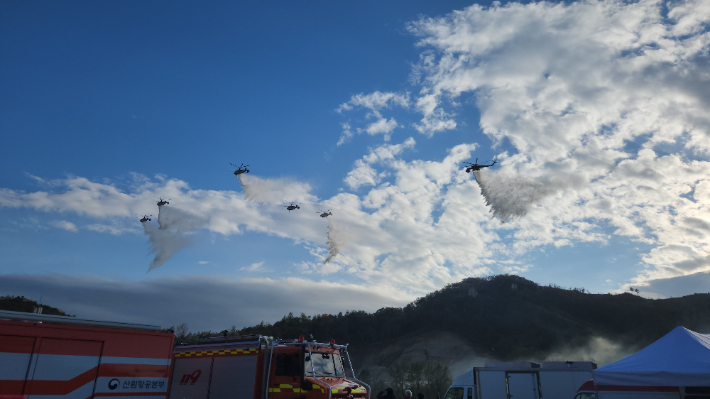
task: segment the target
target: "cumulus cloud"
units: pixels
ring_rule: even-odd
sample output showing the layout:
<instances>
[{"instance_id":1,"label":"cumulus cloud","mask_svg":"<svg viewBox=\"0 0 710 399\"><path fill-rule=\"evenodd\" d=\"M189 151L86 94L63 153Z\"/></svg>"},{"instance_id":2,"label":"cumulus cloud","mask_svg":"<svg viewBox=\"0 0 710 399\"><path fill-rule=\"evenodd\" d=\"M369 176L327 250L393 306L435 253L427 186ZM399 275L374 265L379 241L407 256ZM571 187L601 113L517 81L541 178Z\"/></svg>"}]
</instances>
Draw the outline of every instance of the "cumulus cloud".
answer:
<instances>
[{"instance_id":1,"label":"cumulus cloud","mask_svg":"<svg viewBox=\"0 0 710 399\"><path fill-rule=\"evenodd\" d=\"M463 112L454 101L468 95L480 110L480 127L495 143L510 142L518 152L509 156L501 166L502 173L516 176L533 193L539 193L535 182L555 181L566 188L528 202L541 202L531 209L517 209L508 215L528 214L512 228L515 251L521 252L542 244L567 245L582 241L608 242L609 236L601 233L597 223L606 221L616 228L614 234L656 246L643 259L647 267L632 283L707 270L707 265L697 260L709 255L707 241L710 237L696 220L706 220L710 215L704 194L708 180L708 163L700 155L709 153L710 77L707 73L710 11L707 0L666 2L647 0L632 3L610 0L566 3L495 3L490 7L475 5L442 17L423 18L408 25L409 31L418 37L423 52L412 76L422 87L415 104L423 118L416 128L429 135L453 126L454 112ZM680 144L678 152L663 156L655 149L667 143ZM493 213L507 214L494 206Z\"/></svg>"},{"instance_id":2,"label":"cumulus cloud","mask_svg":"<svg viewBox=\"0 0 710 399\"><path fill-rule=\"evenodd\" d=\"M240 270L245 271L255 271L260 270L265 262L263 261L260 262L252 263L253 264L240 268Z\"/></svg>"},{"instance_id":3,"label":"cumulus cloud","mask_svg":"<svg viewBox=\"0 0 710 399\"><path fill-rule=\"evenodd\" d=\"M366 95L362 93L351 97L350 101L342 104L335 110L338 112L348 111L358 108L364 108L368 110L367 118L373 118L376 120L370 123L364 128L357 128L354 133L348 122L342 125L343 131L337 144L340 145L350 140L355 132L360 133L366 133L370 135L382 134L385 141L390 141L391 134L398 125L397 121L393 118L388 119L382 116L380 110L394 106L398 106L407 109L410 105L410 97L409 93L398 93L388 92L384 93L377 91Z\"/></svg>"},{"instance_id":4,"label":"cumulus cloud","mask_svg":"<svg viewBox=\"0 0 710 399\"><path fill-rule=\"evenodd\" d=\"M392 132L398 125L394 117L388 120L384 118L381 118L374 122L368 125L364 130L367 134L371 135L384 134L384 141L389 141L391 137Z\"/></svg>"},{"instance_id":5,"label":"cumulus cloud","mask_svg":"<svg viewBox=\"0 0 710 399\"><path fill-rule=\"evenodd\" d=\"M386 92L384 93L378 91L368 94L362 93L352 96L350 100L346 103L341 104L337 110L339 112L351 110L355 107L362 107L368 109L373 112L377 112L382 109L395 105L405 108L409 106L410 102L410 97L409 93L400 93Z\"/></svg>"},{"instance_id":6,"label":"cumulus cloud","mask_svg":"<svg viewBox=\"0 0 710 399\"><path fill-rule=\"evenodd\" d=\"M58 221L53 221L49 224L57 228L58 228L75 233L79 231L75 224L67 221L61 220L56 220Z\"/></svg>"},{"instance_id":7,"label":"cumulus cloud","mask_svg":"<svg viewBox=\"0 0 710 399\"><path fill-rule=\"evenodd\" d=\"M30 275L26 274L2 274L0 278L0 291L7 295L19 295L44 301L82 318L160 325L164 327L187 323L193 331L211 330L219 331L235 325L239 328L255 325L262 321L274 322L290 312L312 314L337 313L347 309L373 311L385 306L401 306L415 298L396 291L388 290L376 285L362 286L324 281L311 281L297 278L277 279L254 278L250 279L233 279L221 277L188 276L177 278L161 278L138 282L123 280L114 280L91 276L72 276L60 274Z\"/></svg>"},{"instance_id":8,"label":"cumulus cloud","mask_svg":"<svg viewBox=\"0 0 710 399\"><path fill-rule=\"evenodd\" d=\"M355 166L348 174L344 180L347 185L352 189L357 189L361 186L366 185L377 185L388 174L385 172L377 172L371 165L378 164L385 165L394 161L396 156L400 155L405 149L413 149L416 143L414 139L410 137L401 144L389 145L383 145L369 150L369 154L360 159L355 162Z\"/></svg>"},{"instance_id":9,"label":"cumulus cloud","mask_svg":"<svg viewBox=\"0 0 710 399\"><path fill-rule=\"evenodd\" d=\"M349 141L354 135L354 133L349 123L343 123L341 124L342 128L342 132L339 140L337 143L338 146L343 144Z\"/></svg>"}]
</instances>

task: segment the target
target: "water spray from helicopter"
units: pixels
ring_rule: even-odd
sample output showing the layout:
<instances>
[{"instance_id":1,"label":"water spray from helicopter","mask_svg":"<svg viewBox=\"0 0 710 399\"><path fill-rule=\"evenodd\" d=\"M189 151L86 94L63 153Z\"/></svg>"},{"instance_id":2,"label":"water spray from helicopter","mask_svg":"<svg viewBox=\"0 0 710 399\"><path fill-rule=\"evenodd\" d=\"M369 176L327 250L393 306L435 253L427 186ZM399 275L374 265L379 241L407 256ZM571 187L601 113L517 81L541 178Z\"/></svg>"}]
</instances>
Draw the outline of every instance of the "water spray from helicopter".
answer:
<instances>
[{"instance_id":1,"label":"water spray from helicopter","mask_svg":"<svg viewBox=\"0 0 710 399\"><path fill-rule=\"evenodd\" d=\"M332 218L328 218L328 222L327 239L326 244L328 248L328 255L322 264L325 264L332 261L336 256L340 254L342 249L344 246L343 238L339 228L340 227Z\"/></svg>"},{"instance_id":2,"label":"water spray from helicopter","mask_svg":"<svg viewBox=\"0 0 710 399\"><path fill-rule=\"evenodd\" d=\"M150 246L150 252L155 254L154 258L150 263L148 272L159 267L172 257L176 253L181 250L192 245L192 240L189 235L192 231L203 227L206 223L205 220L193 214L168 206L169 202L160 198L157 204L159 209L158 216L158 224L150 223L151 219L146 215L140 220L144 228L144 232L149 238Z\"/></svg>"},{"instance_id":3,"label":"water spray from helicopter","mask_svg":"<svg viewBox=\"0 0 710 399\"><path fill-rule=\"evenodd\" d=\"M248 165L240 164L239 166L229 163L237 169L231 169L234 175L238 177L243 190L245 199L249 201L270 203L274 204L287 202L283 205L289 212L298 210L302 207L294 201L286 202L283 198L291 196L295 193L302 191L302 186L284 179L262 179L258 177L246 175L250 172ZM340 229L330 217L332 213L330 209L326 211L318 210L319 216L328 220L328 225L326 245L327 245L329 254L324 263L332 261L341 251L344 245L342 234L339 233ZM308 195L307 190L300 193L301 198Z\"/></svg>"},{"instance_id":4,"label":"water spray from helicopter","mask_svg":"<svg viewBox=\"0 0 710 399\"><path fill-rule=\"evenodd\" d=\"M524 217L529 211L532 205L563 188L562 184L546 181L538 181L527 179L506 177L499 174L494 176L479 169L472 171L476 181L481 189L481 193L485 200L487 206L491 207L490 212L503 223Z\"/></svg>"},{"instance_id":5,"label":"water spray from helicopter","mask_svg":"<svg viewBox=\"0 0 710 399\"><path fill-rule=\"evenodd\" d=\"M323 263L325 264L332 261L341 251L344 246L343 238L339 227L332 217L332 212L329 208L327 211L318 210L319 216L327 220L328 224L327 237L326 244L328 248L328 255Z\"/></svg>"}]
</instances>

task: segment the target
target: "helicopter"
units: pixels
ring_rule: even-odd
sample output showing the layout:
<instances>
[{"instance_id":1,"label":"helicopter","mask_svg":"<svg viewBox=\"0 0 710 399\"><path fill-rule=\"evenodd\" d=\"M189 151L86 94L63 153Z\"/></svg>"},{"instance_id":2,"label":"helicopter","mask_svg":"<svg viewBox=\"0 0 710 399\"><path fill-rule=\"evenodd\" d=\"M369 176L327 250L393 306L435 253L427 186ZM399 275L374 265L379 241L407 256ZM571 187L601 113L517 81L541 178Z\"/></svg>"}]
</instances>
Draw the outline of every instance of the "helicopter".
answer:
<instances>
[{"instance_id":1,"label":"helicopter","mask_svg":"<svg viewBox=\"0 0 710 399\"><path fill-rule=\"evenodd\" d=\"M476 162L475 163L465 162L463 163L468 165L470 166L465 166L466 170L464 170L468 173L472 171L477 171L482 169L483 168L490 167L496 164L497 163L497 159L493 159L491 164L487 165L479 165L477 161L478 161L478 158L476 158Z\"/></svg>"},{"instance_id":2,"label":"helicopter","mask_svg":"<svg viewBox=\"0 0 710 399\"><path fill-rule=\"evenodd\" d=\"M289 212L289 214L291 210L300 209L300 206L298 205L294 205L294 204L292 201L289 205L285 205L285 206Z\"/></svg>"},{"instance_id":3,"label":"helicopter","mask_svg":"<svg viewBox=\"0 0 710 399\"><path fill-rule=\"evenodd\" d=\"M153 215L144 215L140 220L141 223L144 223L148 221L150 221L152 220L148 217Z\"/></svg>"},{"instance_id":4,"label":"helicopter","mask_svg":"<svg viewBox=\"0 0 710 399\"><path fill-rule=\"evenodd\" d=\"M319 213L320 213L320 217L325 218L332 215L332 214L331 210L325 211L320 210L316 212Z\"/></svg>"},{"instance_id":5,"label":"helicopter","mask_svg":"<svg viewBox=\"0 0 710 399\"><path fill-rule=\"evenodd\" d=\"M229 170L234 170L234 175L237 176L244 173L249 173L250 171L246 168L250 165L244 165L243 163L239 166L237 167L238 166L237 165L230 163L230 165L234 166L238 168L236 169L237 170L231 169Z\"/></svg>"},{"instance_id":6,"label":"helicopter","mask_svg":"<svg viewBox=\"0 0 710 399\"><path fill-rule=\"evenodd\" d=\"M166 200L163 200L160 196L159 198L158 196L159 200L157 204L159 207L165 205L170 203Z\"/></svg>"}]
</instances>

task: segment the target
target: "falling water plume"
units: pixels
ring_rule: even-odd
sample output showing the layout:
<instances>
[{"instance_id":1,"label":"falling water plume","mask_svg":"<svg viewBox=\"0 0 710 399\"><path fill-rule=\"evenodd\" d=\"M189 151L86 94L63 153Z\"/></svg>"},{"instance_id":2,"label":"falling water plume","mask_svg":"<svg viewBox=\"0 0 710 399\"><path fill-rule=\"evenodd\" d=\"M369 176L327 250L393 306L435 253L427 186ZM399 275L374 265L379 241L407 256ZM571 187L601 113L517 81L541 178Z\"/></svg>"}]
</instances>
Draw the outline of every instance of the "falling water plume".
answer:
<instances>
[{"instance_id":1,"label":"falling water plume","mask_svg":"<svg viewBox=\"0 0 710 399\"><path fill-rule=\"evenodd\" d=\"M308 191L310 190L310 186L306 184L284 179L263 179L258 177L241 174L238 177L242 188L244 192L245 199L249 201L266 202L277 204L281 204L285 199L294 200L299 200L309 197Z\"/></svg>"},{"instance_id":2,"label":"falling water plume","mask_svg":"<svg viewBox=\"0 0 710 399\"><path fill-rule=\"evenodd\" d=\"M327 242L326 243L328 247L328 255L323 264L325 264L333 260L341 251L344 246L343 234L340 230L340 226L336 224L332 218L328 218Z\"/></svg>"},{"instance_id":3,"label":"falling water plume","mask_svg":"<svg viewBox=\"0 0 710 399\"><path fill-rule=\"evenodd\" d=\"M481 189L481 193L486 201L486 205L491 207L490 212L492 212L494 217L498 217L503 224L513 219L519 219L525 216L528 212L533 204L563 188L562 184L546 181L538 181L515 178L505 178L499 174L491 177L491 173L480 170L473 172L476 181Z\"/></svg>"},{"instance_id":4,"label":"falling water plume","mask_svg":"<svg viewBox=\"0 0 710 399\"><path fill-rule=\"evenodd\" d=\"M193 243L188 234L192 231L200 228L205 225L205 220L197 216L181 210L173 208L167 205L159 206L158 223L157 227L154 223L144 222L143 225L145 234L149 237L149 241L151 245L150 252L155 254L154 259L151 261L148 272L159 267L172 257L175 253L189 246Z\"/></svg>"}]
</instances>

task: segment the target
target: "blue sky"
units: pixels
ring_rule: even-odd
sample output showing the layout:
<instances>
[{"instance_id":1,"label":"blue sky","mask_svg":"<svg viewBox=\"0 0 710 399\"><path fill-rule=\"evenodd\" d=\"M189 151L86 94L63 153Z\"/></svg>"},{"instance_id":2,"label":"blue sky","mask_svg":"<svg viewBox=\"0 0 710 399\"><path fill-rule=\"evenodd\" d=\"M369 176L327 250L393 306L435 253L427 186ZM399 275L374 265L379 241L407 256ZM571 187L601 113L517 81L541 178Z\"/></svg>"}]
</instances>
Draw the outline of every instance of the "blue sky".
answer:
<instances>
[{"instance_id":1,"label":"blue sky","mask_svg":"<svg viewBox=\"0 0 710 399\"><path fill-rule=\"evenodd\" d=\"M342 117L333 111L354 93L408 89L406 77L419 54L403 25L421 14L439 14L466 3L433 4L429 2L414 2L383 7L375 2L353 5L318 2L307 6L284 3L267 5L216 2L200 5L185 3L177 5L166 2L103 3L79 2L66 4L46 3L4 3L2 43L7 55L2 62L5 92L3 99L3 129L23 134L11 134L2 154L2 165L11 183L28 187L24 172L55 179L70 173L96 179L133 173L178 175L198 188L231 189L223 174L225 163L246 161L265 175L299 175L322 183L318 186L337 186L356 156L380 140L360 140L346 149L336 149L333 137L338 135ZM475 117L471 131L461 133L475 134Z\"/></svg>"},{"instance_id":2,"label":"blue sky","mask_svg":"<svg viewBox=\"0 0 710 399\"><path fill-rule=\"evenodd\" d=\"M187 278L201 278L206 287L221 280L264 287L263 298L281 281L301 287L282 303L269 304L270 318L300 309L312 287L347 291L356 299L329 304L307 304L312 312L337 311L336 306L370 310L403 303L464 277L513 272L542 283L585 288L593 292L616 292L636 285L649 297L686 295L679 285L657 283L710 271L709 179L708 80L700 71L707 61L709 2L686 0L665 7L658 1L567 3L373 2L237 4L232 2L5 2L0 4L0 84L0 293L39 296L68 309L84 306L73 294L101 282L126 288L114 297ZM154 255L136 213L158 214L154 196L171 198L171 207L194 219L181 249L158 268L146 273ZM238 179L229 172L229 163L248 163L263 200L246 200ZM334 208L331 228L339 238L340 254L324 266L328 221L318 218L314 210ZM501 163L485 171L478 184L460 169L462 161L496 157ZM164 324L190 320L201 327L218 328L217 322L162 311ZM88 316L108 314L111 301L82 310ZM245 326L265 318L236 312L230 316ZM153 313L112 313L118 319L151 318ZM303 208L290 215L281 205L293 199ZM491 210L515 216L507 224L492 216ZM51 294L52 278L62 281ZM658 101L658 91L674 101Z\"/></svg>"}]
</instances>

